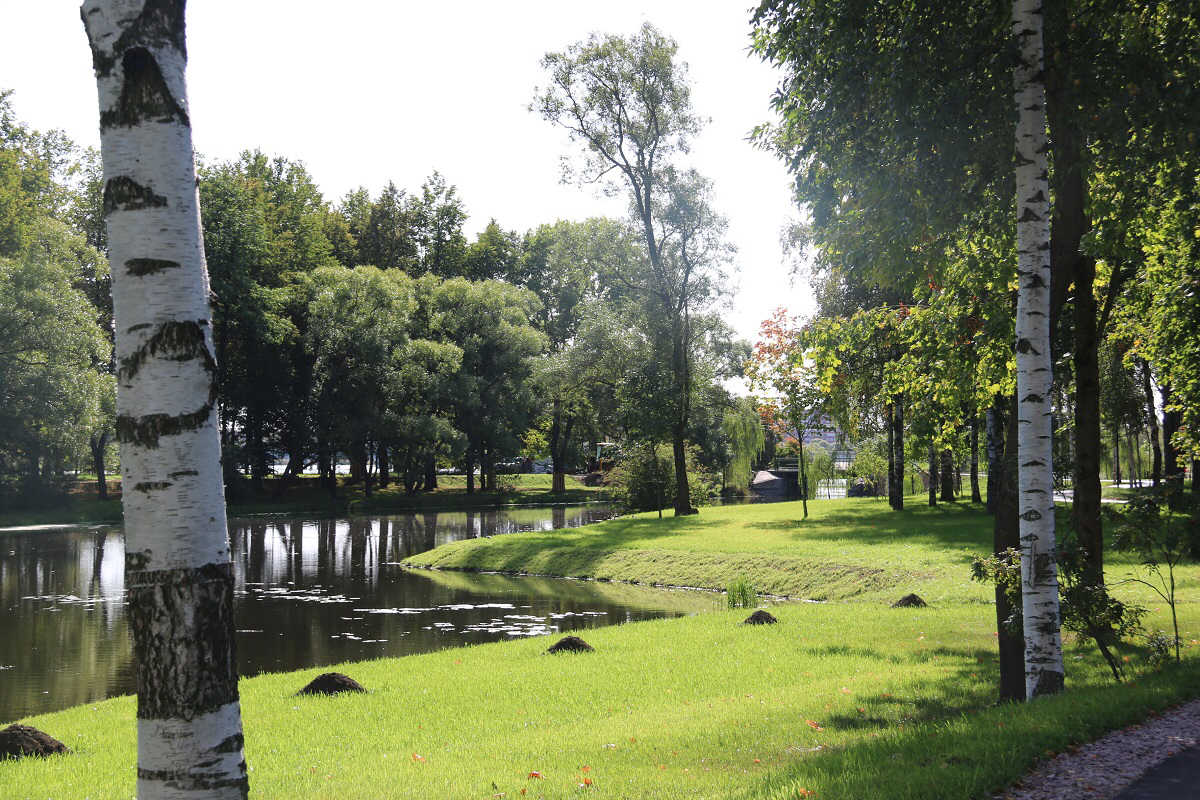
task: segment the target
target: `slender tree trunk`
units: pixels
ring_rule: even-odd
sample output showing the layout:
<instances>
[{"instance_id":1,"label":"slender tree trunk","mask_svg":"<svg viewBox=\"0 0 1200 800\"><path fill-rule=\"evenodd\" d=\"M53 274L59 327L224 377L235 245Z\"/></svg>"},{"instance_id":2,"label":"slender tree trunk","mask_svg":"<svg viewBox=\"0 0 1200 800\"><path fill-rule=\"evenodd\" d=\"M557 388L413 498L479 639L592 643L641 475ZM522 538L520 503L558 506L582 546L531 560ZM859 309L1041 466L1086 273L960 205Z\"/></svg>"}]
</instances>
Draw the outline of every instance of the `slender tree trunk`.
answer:
<instances>
[{"instance_id":1,"label":"slender tree trunk","mask_svg":"<svg viewBox=\"0 0 1200 800\"><path fill-rule=\"evenodd\" d=\"M1173 391L1170 384L1164 384L1160 388L1164 410L1163 419L1164 473L1164 479L1168 482L1175 482L1181 484L1183 480L1183 465L1173 439L1181 424L1182 418L1181 412L1176 410L1167 410L1174 401Z\"/></svg>"},{"instance_id":2,"label":"slender tree trunk","mask_svg":"<svg viewBox=\"0 0 1200 800\"><path fill-rule=\"evenodd\" d=\"M1071 353L1074 376L1073 429L1072 523L1088 562L1082 578L1098 586L1103 584L1103 539L1101 513L1102 428L1099 401L1099 311L1094 292L1096 261L1083 250L1083 239L1092 227L1087 215L1088 193L1081 126L1076 118L1077 90L1071 82L1069 63L1073 54L1066 38L1070 11L1067 3L1044 3L1046 25L1053 37L1050 59L1038 79L1050 95L1044 106L1049 116L1040 112L1052 135L1054 161L1053 214L1049 239L1056 292L1065 295L1067 286L1074 284L1071 295L1073 342Z\"/></svg>"},{"instance_id":3,"label":"slender tree trunk","mask_svg":"<svg viewBox=\"0 0 1200 800\"><path fill-rule=\"evenodd\" d=\"M937 498L939 483L938 462L935 447L935 445L931 439L928 450L929 479L928 494L928 506L937 506Z\"/></svg>"},{"instance_id":4,"label":"slender tree trunk","mask_svg":"<svg viewBox=\"0 0 1200 800\"><path fill-rule=\"evenodd\" d=\"M1015 395L1007 400L1008 410L1004 414L1001 403L1006 402L998 397L989 412L990 437L989 450L988 503L992 506L995 517L993 550L998 557L1010 550L1021 550L1018 514L1017 469L1017 432L1016 428L1017 400ZM995 590L996 621L998 637L999 695L1000 702L1018 702L1026 700L1025 671L1025 644L1023 634L1010 630L1007 622L1019 608L1011 603L1005 591L998 585Z\"/></svg>"},{"instance_id":5,"label":"slender tree trunk","mask_svg":"<svg viewBox=\"0 0 1200 800\"><path fill-rule=\"evenodd\" d=\"M1162 452L1160 444L1158 415L1154 400L1154 395L1149 362L1145 360L1140 360L1141 367L1143 392L1147 408L1152 456L1152 482L1155 487L1160 484L1162 476Z\"/></svg>"},{"instance_id":6,"label":"slender tree trunk","mask_svg":"<svg viewBox=\"0 0 1200 800\"><path fill-rule=\"evenodd\" d=\"M687 349L687 321L685 307L682 320L677 315L673 328L673 363L674 383L680 412L672 427L672 438L676 485L675 490L674 510L675 516L681 516L699 513L691 504L686 461L686 435L690 411L690 403L689 398L691 385Z\"/></svg>"},{"instance_id":7,"label":"slender tree trunk","mask_svg":"<svg viewBox=\"0 0 1200 800\"><path fill-rule=\"evenodd\" d=\"M388 447L387 443L380 441L377 446L377 461L378 485L381 490L385 490L389 487L391 480Z\"/></svg>"},{"instance_id":8,"label":"slender tree trunk","mask_svg":"<svg viewBox=\"0 0 1200 800\"><path fill-rule=\"evenodd\" d=\"M466 483L466 494L473 494L475 490L474 473L475 464L474 459L474 447L469 443L466 450L465 455Z\"/></svg>"},{"instance_id":9,"label":"slender tree trunk","mask_svg":"<svg viewBox=\"0 0 1200 800\"><path fill-rule=\"evenodd\" d=\"M1050 347L1050 245L1046 123L1041 0L1013 0L1013 29L1021 51L1014 73L1015 102L1017 111L1017 211L1018 279L1016 337L1018 400L1018 488L1025 653L1026 695L1030 698L1063 691L1064 677L1059 624L1058 586L1055 554L1053 476L1052 363Z\"/></svg>"},{"instance_id":10,"label":"slender tree trunk","mask_svg":"<svg viewBox=\"0 0 1200 800\"><path fill-rule=\"evenodd\" d=\"M113 283L118 377L117 431L124 482L127 599L137 677L138 797L246 798L248 790L238 692L233 619L234 586L224 504L217 402L217 376L185 83L184 4L181 0L86 0L81 10L91 47L98 88L105 202Z\"/></svg>"},{"instance_id":11,"label":"slender tree trunk","mask_svg":"<svg viewBox=\"0 0 1200 800\"><path fill-rule=\"evenodd\" d=\"M977 414L971 420L971 456L970 481L972 496L971 502L980 505L983 501L980 488L979 475L979 418Z\"/></svg>"},{"instance_id":12,"label":"slender tree trunk","mask_svg":"<svg viewBox=\"0 0 1200 800\"><path fill-rule=\"evenodd\" d=\"M1003 437L1002 415L998 399L987 409L986 416L987 456L988 468L986 512L993 515L996 513L995 497L998 491L997 480L1000 474L1000 455L1003 451L1004 444Z\"/></svg>"},{"instance_id":13,"label":"slender tree trunk","mask_svg":"<svg viewBox=\"0 0 1200 800\"><path fill-rule=\"evenodd\" d=\"M895 420L894 403L890 402L885 405L885 424L887 439L887 456L888 460L887 475L887 487L889 504L892 509L896 508L897 483L896 478L895 439Z\"/></svg>"},{"instance_id":14,"label":"slender tree trunk","mask_svg":"<svg viewBox=\"0 0 1200 800\"><path fill-rule=\"evenodd\" d=\"M904 395L897 395L894 401L895 411L895 451L898 491L895 509L901 512L904 508L905 494L903 480L906 470L904 439Z\"/></svg>"},{"instance_id":15,"label":"slender tree trunk","mask_svg":"<svg viewBox=\"0 0 1200 800\"><path fill-rule=\"evenodd\" d=\"M1118 425L1113 427L1113 475L1114 483L1119 486L1122 482L1123 477L1122 473L1120 453L1120 433Z\"/></svg>"},{"instance_id":16,"label":"slender tree trunk","mask_svg":"<svg viewBox=\"0 0 1200 800\"><path fill-rule=\"evenodd\" d=\"M105 469L105 456L107 447L108 431L91 436L89 443L93 461L93 467L96 474L97 484L97 495L100 500L108 500L107 481Z\"/></svg>"},{"instance_id":17,"label":"slender tree trunk","mask_svg":"<svg viewBox=\"0 0 1200 800\"><path fill-rule=\"evenodd\" d=\"M944 502L955 502L955 479L957 468L954 462L954 455L952 449L944 449L941 454L940 476L941 482L941 495L940 500Z\"/></svg>"}]
</instances>

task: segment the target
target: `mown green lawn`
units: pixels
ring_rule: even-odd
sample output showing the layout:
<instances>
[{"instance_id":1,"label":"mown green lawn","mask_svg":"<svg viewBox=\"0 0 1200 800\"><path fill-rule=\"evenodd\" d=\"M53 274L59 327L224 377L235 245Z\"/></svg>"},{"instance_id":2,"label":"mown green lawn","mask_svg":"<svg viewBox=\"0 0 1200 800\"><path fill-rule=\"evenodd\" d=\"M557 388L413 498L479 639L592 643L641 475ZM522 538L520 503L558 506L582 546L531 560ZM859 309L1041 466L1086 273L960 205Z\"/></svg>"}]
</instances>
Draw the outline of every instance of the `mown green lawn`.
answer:
<instances>
[{"instance_id":1,"label":"mown green lawn","mask_svg":"<svg viewBox=\"0 0 1200 800\"><path fill-rule=\"evenodd\" d=\"M319 671L255 677L241 683L253 796L267 798L503 797L718 798L871 798L989 798L1026 772L1037 760L1200 694L1200 567L1183 568L1181 617L1187 645L1183 665L1155 671L1138 645L1121 649L1132 671L1129 683L1116 685L1091 646L1070 640L1066 644L1067 693L1030 704L995 707L995 621L987 590L967 580L968 561L990 543L990 519L969 507L916 508L898 516L873 499L812 503L809 521L800 520L798 504L713 508L686 519L622 519L583 529L506 536L449 546L420 557L423 562L535 572L561 566L673 583L739 576L801 596L831 577L830 602L772 604L776 626L744 626L745 609L586 631L595 654L545 655L550 639L530 639L343 666L372 692L326 699L291 696ZM74 755L29 762L0 762L0 797L108 798L132 796L135 754L132 700L125 698L28 720L77 749ZM892 609L888 602L913 590L931 602L925 609ZM454 581L454 572L427 572L429 580ZM1161 603L1148 624L1168 625Z\"/></svg>"}]
</instances>

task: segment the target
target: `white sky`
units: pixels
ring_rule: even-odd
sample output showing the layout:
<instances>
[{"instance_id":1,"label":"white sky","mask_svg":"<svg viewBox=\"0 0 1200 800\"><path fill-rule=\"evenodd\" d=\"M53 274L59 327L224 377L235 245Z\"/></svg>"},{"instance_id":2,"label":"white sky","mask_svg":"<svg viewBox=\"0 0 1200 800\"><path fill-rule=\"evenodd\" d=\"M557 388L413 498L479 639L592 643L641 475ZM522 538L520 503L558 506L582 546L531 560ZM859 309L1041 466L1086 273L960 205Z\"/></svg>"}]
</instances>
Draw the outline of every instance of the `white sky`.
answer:
<instances>
[{"instance_id":1,"label":"white sky","mask_svg":"<svg viewBox=\"0 0 1200 800\"><path fill-rule=\"evenodd\" d=\"M679 1L466 0L450 3L420 3L409 0L342 0L334 5L303 0L193 0L188 6L189 96L196 148L208 161L225 160L253 148L304 162L329 201L360 185L376 194L390 180L412 193L436 169L456 187L470 214L466 229L472 238L494 216L502 227L523 232L542 223L597 215L624 216L626 204L559 181L559 157L571 152L564 132L526 110L537 88L548 82L538 62L545 52L562 50L594 31L630 35L646 19L679 43L679 58L688 63L696 112L712 120L694 144L691 162L714 182L716 206L730 219L729 238L738 248L738 296L728 319L742 337L755 341L759 323L781 304L794 313L812 311L811 291L802 284L792 287L781 257L779 230L794 212L783 163L745 142L749 130L772 117L767 101L778 80L774 72L748 53L749 0ZM40 0L6 4L0 39L0 88L16 90L11 101L19 119L38 129L60 128L81 145L98 145L96 88L76 0Z\"/></svg>"}]
</instances>

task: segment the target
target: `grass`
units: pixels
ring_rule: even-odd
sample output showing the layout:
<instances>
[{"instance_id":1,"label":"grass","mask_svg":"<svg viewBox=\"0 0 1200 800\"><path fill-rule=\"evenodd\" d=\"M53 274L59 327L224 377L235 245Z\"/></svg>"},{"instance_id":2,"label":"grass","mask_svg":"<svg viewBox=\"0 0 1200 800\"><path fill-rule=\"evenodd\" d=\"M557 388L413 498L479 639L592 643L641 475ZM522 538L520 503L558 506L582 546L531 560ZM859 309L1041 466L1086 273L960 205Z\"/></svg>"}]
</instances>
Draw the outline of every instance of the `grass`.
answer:
<instances>
[{"instance_id":1,"label":"grass","mask_svg":"<svg viewBox=\"0 0 1200 800\"><path fill-rule=\"evenodd\" d=\"M915 591L928 601L950 598L986 601L990 591L969 580L971 558L990 550L991 518L967 504L943 504L933 509L922 505L894 515L882 501L872 499L810 500L808 520L801 519L799 503L706 507L697 515L659 520L653 514L644 514L577 529L460 541L409 558L411 566L551 575L720 589L742 576L750 580L761 594L820 600L885 599Z\"/></svg>"},{"instance_id":2,"label":"grass","mask_svg":"<svg viewBox=\"0 0 1200 800\"><path fill-rule=\"evenodd\" d=\"M259 798L498 797L730 798L876 798L884 800L991 797L1029 770L1038 760L1200 694L1200 567L1181 569L1186 654L1183 664L1154 672L1141 648L1123 647L1136 678L1114 685L1093 648L1067 640L1067 693L1031 704L995 707L995 621L985 588L967 582L967 561L990 542L989 518L968 507L917 508L897 515L876 500L813 501L808 522L800 519L798 504L706 508L696 517L658 521L635 517L551 534L514 534L435 550L423 560L517 567L538 571L540 551L553 563L587 569L618 562L625 574L648 580L710 574L724 586L731 569L761 589L768 583L813 586L837 564L843 569L829 603L784 603L772 607L778 626L741 626L746 609L586 631L593 654L547 656L547 639L529 639L339 667L371 690L369 695L298 699L291 695L321 670L258 677L241 682L252 790ZM74 756L0 763L0 797L127 798L133 794L135 753L133 700L123 698L25 720L76 748ZM915 589L931 603L925 609L893 609L885 602ZM635 598L642 588L614 582L611 590ZM1165 624L1166 610L1152 605L1149 626ZM433 571L429 579L454 583L457 573ZM1129 570L1129 562L1110 560L1113 575Z\"/></svg>"}]
</instances>

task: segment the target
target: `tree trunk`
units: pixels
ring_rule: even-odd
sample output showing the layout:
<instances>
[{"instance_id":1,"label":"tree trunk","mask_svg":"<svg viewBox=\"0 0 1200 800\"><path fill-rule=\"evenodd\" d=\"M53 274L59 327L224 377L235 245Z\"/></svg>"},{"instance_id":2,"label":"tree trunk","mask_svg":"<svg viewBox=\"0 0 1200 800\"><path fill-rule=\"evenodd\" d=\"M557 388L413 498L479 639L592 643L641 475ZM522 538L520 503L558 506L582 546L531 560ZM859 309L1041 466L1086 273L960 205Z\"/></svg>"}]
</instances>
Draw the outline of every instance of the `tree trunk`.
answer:
<instances>
[{"instance_id":1,"label":"tree trunk","mask_svg":"<svg viewBox=\"0 0 1200 800\"><path fill-rule=\"evenodd\" d=\"M1113 479L1115 484L1119 486L1122 482L1122 472L1120 454L1120 432L1118 426L1114 426L1112 431L1113 437Z\"/></svg>"},{"instance_id":2,"label":"tree trunk","mask_svg":"<svg viewBox=\"0 0 1200 800\"><path fill-rule=\"evenodd\" d=\"M1158 415L1154 400L1154 396L1149 362L1140 359L1143 385L1143 391L1147 407L1152 455L1152 482L1155 487L1160 484L1162 476L1162 452L1160 444Z\"/></svg>"},{"instance_id":3,"label":"tree trunk","mask_svg":"<svg viewBox=\"0 0 1200 800\"><path fill-rule=\"evenodd\" d=\"M1021 50L1014 72L1014 98L1018 116L1016 143L1018 278L1016 334L1018 401L1018 489L1025 654L1026 695L1030 698L1063 691L1064 677L1059 626L1058 584L1055 557L1052 430L1052 361L1050 347L1050 245L1046 123L1041 0L1013 0L1013 29Z\"/></svg>"},{"instance_id":4,"label":"tree trunk","mask_svg":"<svg viewBox=\"0 0 1200 800\"><path fill-rule=\"evenodd\" d=\"M91 47L98 88L105 205L112 270L118 375L116 438L120 444L124 491L127 601L137 677L138 797L246 798L248 789L238 693L233 618L234 586L224 504L217 402L217 376L185 83L184 4L181 0L87 0L81 10Z\"/></svg>"},{"instance_id":5,"label":"tree trunk","mask_svg":"<svg viewBox=\"0 0 1200 800\"><path fill-rule=\"evenodd\" d=\"M108 432L105 431L97 435L93 434L90 438L89 444L93 461L93 467L96 474L97 486L97 495L100 500L108 500L107 481L105 469L105 455L107 447Z\"/></svg>"},{"instance_id":6,"label":"tree trunk","mask_svg":"<svg viewBox=\"0 0 1200 800\"><path fill-rule=\"evenodd\" d=\"M889 504L892 509L896 509L897 484L896 475L895 444L895 417L894 402L888 402L885 407L885 423L887 439L887 456L888 460L887 475L887 487Z\"/></svg>"},{"instance_id":7,"label":"tree trunk","mask_svg":"<svg viewBox=\"0 0 1200 800\"><path fill-rule=\"evenodd\" d=\"M1082 127L1075 117L1077 101L1068 63L1072 56L1066 40L1070 11L1065 3L1047 3L1044 8L1046 23L1054 37L1050 60L1038 78L1049 97L1041 96L1049 116L1038 109L1043 132L1047 121L1052 135L1054 162L1053 220L1049 241L1056 293L1066 294L1067 287L1073 283L1072 358L1075 385L1074 398L1074 446L1071 517L1078 541L1084 550L1087 566L1082 579L1098 586L1103 583L1103 537L1101 515L1102 434L1100 408L1098 308L1094 291L1096 260L1083 251L1083 239L1091 227L1087 214L1088 192L1083 154Z\"/></svg>"},{"instance_id":8,"label":"tree trunk","mask_svg":"<svg viewBox=\"0 0 1200 800\"><path fill-rule=\"evenodd\" d=\"M1167 410L1174 400L1171 384L1165 384L1160 387L1164 411L1163 418L1164 476L1165 481L1182 484L1184 468L1173 440L1174 435L1178 430L1182 421L1182 413L1177 410Z\"/></svg>"},{"instance_id":9,"label":"tree trunk","mask_svg":"<svg viewBox=\"0 0 1200 800\"><path fill-rule=\"evenodd\" d=\"M378 484L380 490L385 490L389 487L391 480L388 447L384 441L377 444L377 462Z\"/></svg>"},{"instance_id":10,"label":"tree trunk","mask_svg":"<svg viewBox=\"0 0 1200 800\"><path fill-rule=\"evenodd\" d=\"M475 490L474 473L475 464L474 461L474 450L472 445L468 444L465 455L466 483L466 494L473 494Z\"/></svg>"},{"instance_id":11,"label":"tree trunk","mask_svg":"<svg viewBox=\"0 0 1200 800\"><path fill-rule=\"evenodd\" d=\"M425 476L424 480L423 491L428 492L432 491L438 488L437 476L436 459L434 455L430 454L426 459L425 464Z\"/></svg>"},{"instance_id":12,"label":"tree trunk","mask_svg":"<svg viewBox=\"0 0 1200 800\"><path fill-rule=\"evenodd\" d=\"M988 466L986 510L988 514L996 515L996 503L995 498L999 490L997 483L1001 468L1000 458L1004 448L1004 429L1002 413L998 397L986 411L987 458Z\"/></svg>"},{"instance_id":13,"label":"tree trunk","mask_svg":"<svg viewBox=\"0 0 1200 800\"><path fill-rule=\"evenodd\" d=\"M929 483L928 488L928 506L937 506L937 496L939 484L938 465L937 457L934 443L931 439L928 450Z\"/></svg>"},{"instance_id":14,"label":"tree trunk","mask_svg":"<svg viewBox=\"0 0 1200 800\"><path fill-rule=\"evenodd\" d=\"M971 456L970 481L972 496L971 502L976 505L983 502L980 488L979 475L979 418L977 414L971 420Z\"/></svg>"},{"instance_id":15,"label":"tree trunk","mask_svg":"<svg viewBox=\"0 0 1200 800\"><path fill-rule=\"evenodd\" d=\"M904 402L903 395L897 395L894 402L895 408L895 454L897 465L897 477L898 491L895 509L899 511L903 511L905 495L903 481L906 470L904 442Z\"/></svg>"},{"instance_id":16,"label":"tree trunk","mask_svg":"<svg viewBox=\"0 0 1200 800\"><path fill-rule=\"evenodd\" d=\"M956 502L955 487L955 478L957 470L954 460L954 455L952 449L944 449L941 454L940 476L941 484L941 494L940 501L945 502Z\"/></svg>"},{"instance_id":17,"label":"tree trunk","mask_svg":"<svg viewBox=\"0 0 1200 800\"><path fill-rule=\"evenodd\" d=\"M993 552L999 556L1010 550L1019 550L1021 546L1018 515L1017 490L1017 433L1015 424L1017 401L1015 394L1007 402L1009 407L1006 414L1002 412L1001 401L998 397L989 412L989 456L988 501L995 514ZM998 636L999 694L1000 702L1019 702L1026 700L1024 637L1010 630L1007 622L1018 608L1013 606L1004 590L997 584L995 591L996 621Z\"/></svg>"},{"instance_id":18,"label":"tree trunk","mask_svg":"<svg viewBox=\"0 0 1200 800\"><path fill-rule=\"evenodd\" d=\"M675 516L683 516L698 513L697 509L690 504L690 487L688 483L684 431L684 427L678 424L674 427L672 439L675 474L675 491L674 510Z\"/></svg>"}]
</instances>

